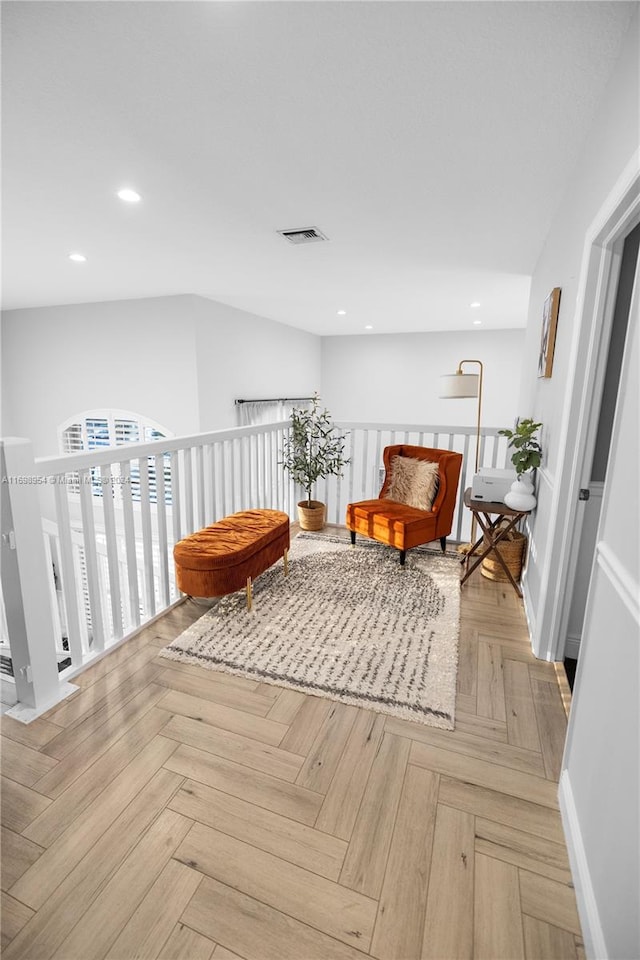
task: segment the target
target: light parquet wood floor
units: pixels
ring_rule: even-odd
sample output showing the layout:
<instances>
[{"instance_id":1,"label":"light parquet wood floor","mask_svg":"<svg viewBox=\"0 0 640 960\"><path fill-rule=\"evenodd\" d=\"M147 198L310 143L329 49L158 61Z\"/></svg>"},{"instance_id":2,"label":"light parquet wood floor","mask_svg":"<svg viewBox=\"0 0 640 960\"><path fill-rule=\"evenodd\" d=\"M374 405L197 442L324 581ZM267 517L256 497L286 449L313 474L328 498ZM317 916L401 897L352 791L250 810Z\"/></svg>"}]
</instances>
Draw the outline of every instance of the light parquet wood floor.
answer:
<instances>
[{"instance_id":1,"label":"light parquet wood floor","mask_svg":"<svg viewBox=\"0 0 640 960\"><path fill-rule=\"evenodd\" d=\"M447 732L344 705L158 658L158 651L204 611L191 601L179 607L78 677L79 692L30 726L2 718L2 940L4 960L129 960L133 957L164 960L338 960L440 958L579 960L584 954L557 801L556 788L567 721L554 666L532 658L520 602L511 589L474 575L463 590L456 730Z\"/></svg>"}]
</instances>

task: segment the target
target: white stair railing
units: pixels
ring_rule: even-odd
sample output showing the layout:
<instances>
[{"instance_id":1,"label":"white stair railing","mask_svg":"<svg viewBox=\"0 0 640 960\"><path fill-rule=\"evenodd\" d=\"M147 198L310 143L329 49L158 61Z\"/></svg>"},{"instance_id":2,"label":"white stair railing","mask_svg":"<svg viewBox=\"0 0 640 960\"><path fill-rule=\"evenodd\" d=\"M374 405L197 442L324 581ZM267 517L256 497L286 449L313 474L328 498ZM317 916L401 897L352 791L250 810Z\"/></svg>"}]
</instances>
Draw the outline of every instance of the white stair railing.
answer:
<instances>
[{"instance_id":1,"label":"white stair railing","mask_svg":"<svg viewBox=\"0 0 640 960\"><path fill-rule=\"evenodd\" d=\"M56 541L51 547L59 575L71 663L69 674L179 600L171 554L176 541L230 513L253 507L272 507L290 512L294 494L291 484L275 468L289 421L278 424L233 429L206 434L112 447L90 452L36 460L35 469L53 488L56 520L46 530Z\"/></svg>"},{"instance_id":2,"label":"white stair railing","mask_svg":"<svg viewBox=\"0 0 640 960\"><path fill-rule=\"evenodd\" d=\"M3 547L9 550L9 541L28 542L33 567L45 575L45 589L39 592L26 583L24 596L6 595L11 584L3 571L2 583L8 625L47 620L47 628L38 630L38 644L44 635L51 637L52 651L37 668L37 686L51 702L52 668L61 687L89 662L181 599L174 580L173 547L178 540L230 513L249 508L277 508L296 519L296 501L303 498L280 466L283 443L291 424L284 422L126 445L33 460L28 441L11 440L11 463L21 465L22 473L32 480L19 486L3 483L5 498L14 496L20 521L3 533ZM470 484L475 464L475 427L337 423L346 436L346 455L351 459L342 478L331 477L319 484L314 496L326 502L328 523L343 524L348 502L377 497L382 483L382 453L387 444L406 443L460 451L464 460L452 535L454 542L469 538L469 523L462 505L463 489ZM482 431L481 465L504 467L507 447L495 428ZM22 531L27 514L40 518L40 545ZM26 682L32 651L14 653L14 638L10 635L12 659L19 663ZM41 707L32 683L29 690L31 708ZM39 619L23 607L39 603Z\"/></svg>"},{"instance_id":3,"label":"white stair railing","mask_svg":"<svg viewBox=\"0 0 640 960\"><path fill-rule=\"evenodd\" d=\"M457 542L467 541L471 531L470 515L463 507L464 490L471 485L475 467L476 427L424 425L392 425L386 424L341 422L336 425L345 433L347 439L345 451L350 463L342 478L330 477L318 485L317 498L328 504L327 519L329 523L344 524L347 504L356 501L377 498L384 478L383 451L387 445L406 444L456 451L463 455L463 464L453 521L451 540ZM506 438L499 436L499 428L483 428L481 432L479 466L502 469L508 466Z\"/></svg>"}]
</instances>

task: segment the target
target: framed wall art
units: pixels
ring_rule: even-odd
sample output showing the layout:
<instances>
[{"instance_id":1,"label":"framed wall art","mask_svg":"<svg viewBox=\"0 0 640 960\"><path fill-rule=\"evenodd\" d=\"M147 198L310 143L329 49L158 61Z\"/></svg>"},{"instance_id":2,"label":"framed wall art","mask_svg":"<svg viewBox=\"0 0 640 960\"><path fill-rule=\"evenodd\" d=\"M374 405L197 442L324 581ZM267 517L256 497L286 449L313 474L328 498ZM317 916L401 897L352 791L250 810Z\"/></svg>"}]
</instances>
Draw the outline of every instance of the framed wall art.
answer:
<instances>
[{"instance_id":1,"label":"framed wall art","mask_svg":"<svg viewBox=\"0 0 640 960\"><path fill-rule=\"evenodd\" d=\"M540 350L538 368L538 378L550 378L552 374L554 351L558 318L561 288L554 288L545 301L543 311Z\"/></svg>"}]
</instances>

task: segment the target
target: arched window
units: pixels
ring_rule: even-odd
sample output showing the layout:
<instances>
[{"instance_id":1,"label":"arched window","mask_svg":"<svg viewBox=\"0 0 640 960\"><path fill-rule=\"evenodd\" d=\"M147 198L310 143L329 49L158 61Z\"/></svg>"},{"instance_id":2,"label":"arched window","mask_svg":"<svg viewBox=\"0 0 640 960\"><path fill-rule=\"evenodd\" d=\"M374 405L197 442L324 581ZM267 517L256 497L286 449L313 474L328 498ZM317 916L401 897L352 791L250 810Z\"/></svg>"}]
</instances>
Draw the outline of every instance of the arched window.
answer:
<instances>
[{"instance_id":1,"label":"arched window","mask_svg":"<svg viewBox=\"0 0 640 960\"><path fill-rule=\"evenodd\" d=\"M122 445L148 442L171 437L173 433L154 421L132 412L119 410L102 410L87 411L70 418L59 427L59 446L62 453L77 453ZM140 501L140 477L139 466L134 462L131 467L131 484L132 500ZM150 497L152 503L157 501L155 462L153 458L148 458ZM169 456L165 454L164 463L165 485L165 502L171 503L170 486L170 467ZM92 468L93 495L101 497L103 493L99 468ZM72 492L79 493L79 485L77 481L70 486Z\"/></svg>"}]
</instances>

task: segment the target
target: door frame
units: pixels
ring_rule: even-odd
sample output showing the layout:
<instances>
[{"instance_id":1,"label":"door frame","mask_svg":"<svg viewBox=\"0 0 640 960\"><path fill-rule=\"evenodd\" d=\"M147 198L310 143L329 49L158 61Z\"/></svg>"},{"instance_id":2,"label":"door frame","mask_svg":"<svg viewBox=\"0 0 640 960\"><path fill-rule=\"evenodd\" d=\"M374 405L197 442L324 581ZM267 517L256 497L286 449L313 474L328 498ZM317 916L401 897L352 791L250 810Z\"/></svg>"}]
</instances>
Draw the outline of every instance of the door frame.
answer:
<instances>
[{"instance_id":1,"label":"door frame","mask_svg":"<svg viewBox=\"0 0 640 960\"><path fill-rule=\"evenodd\" d=\"M536 657L547 660L562 660L576 573L577 557L584 518L584 503L578 500L579 490L589 484L597 429L597 415L601 402L624 240L640 220L640 148L634 154L587 231L582 260L576 307L577 318L571 347L559 448L566 450L552 502L550 558L541 592L540 617L536 625L533 647Z\"/></svg>"}]
</instances>

